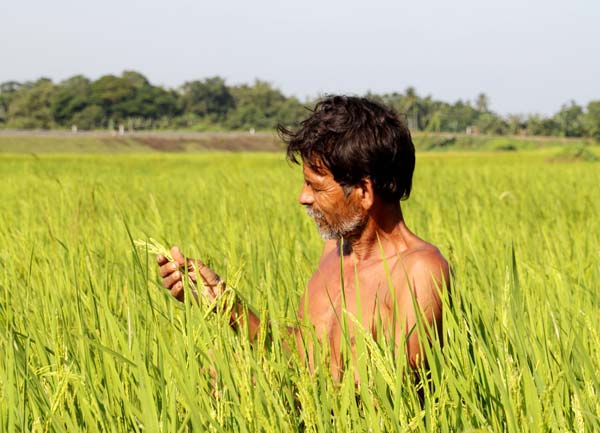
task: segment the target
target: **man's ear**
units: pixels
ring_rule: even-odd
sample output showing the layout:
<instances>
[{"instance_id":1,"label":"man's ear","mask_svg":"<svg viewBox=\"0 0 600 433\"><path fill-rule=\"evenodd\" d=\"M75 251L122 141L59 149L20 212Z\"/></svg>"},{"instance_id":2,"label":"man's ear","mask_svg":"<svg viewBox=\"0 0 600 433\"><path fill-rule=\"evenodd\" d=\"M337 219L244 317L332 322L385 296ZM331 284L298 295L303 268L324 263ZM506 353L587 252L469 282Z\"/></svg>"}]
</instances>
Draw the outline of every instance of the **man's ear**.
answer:
<instances>
[{"instance_id":1,"label":"man's ear","mask_svg":"<svg viewBox=\"0 0 600 433\"><path fill-rule=\"evenodd\" d=\"M370 210L373 205L374 201L374 195L373 184L370 178L366 177L368 178L363 178L357 186L357 189L360 195L360 202L363 209L367 211Z\"/></svg>"}]
</instances>

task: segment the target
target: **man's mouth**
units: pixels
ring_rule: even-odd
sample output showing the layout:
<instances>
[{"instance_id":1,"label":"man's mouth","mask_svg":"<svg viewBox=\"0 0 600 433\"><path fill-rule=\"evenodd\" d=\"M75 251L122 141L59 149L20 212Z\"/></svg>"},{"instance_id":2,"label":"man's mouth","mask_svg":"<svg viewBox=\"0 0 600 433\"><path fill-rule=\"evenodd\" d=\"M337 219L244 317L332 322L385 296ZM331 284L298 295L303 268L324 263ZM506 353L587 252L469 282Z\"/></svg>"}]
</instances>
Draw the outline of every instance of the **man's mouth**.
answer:
<instances>
[{"instance_id":1,"label":"man's mouth","mask_svg":"<svg viewBox=\"0 0 600 433\"><path fill-rule=\"evenodd\" d=\"M311 207L306 207L306 214L315 219L316 222L318 220L325 221L325 219L323 213L314 209Z\"/></svg>"}]
</instances>

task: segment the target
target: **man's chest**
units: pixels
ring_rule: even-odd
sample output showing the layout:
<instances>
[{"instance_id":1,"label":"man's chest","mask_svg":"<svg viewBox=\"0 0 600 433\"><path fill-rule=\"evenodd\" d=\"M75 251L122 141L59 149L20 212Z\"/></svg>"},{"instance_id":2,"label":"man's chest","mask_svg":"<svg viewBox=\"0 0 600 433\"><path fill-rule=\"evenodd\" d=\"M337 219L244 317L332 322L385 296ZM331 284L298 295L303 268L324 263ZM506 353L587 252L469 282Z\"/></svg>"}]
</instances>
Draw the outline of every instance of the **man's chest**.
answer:
<instances>
[{"instance_id":1,"label":"man's chest","mask_svg":"<svg viewBox=\"0 0 600 433\"><path fill-rule=\"evenodd\" d=\"M342 265L339 260L321 263L318 269L309 282L303 305L300 305L300 315L310 320L320 338L325 334L331 338L338 334L342 328L342 323L344 319L352 325L358 321L366 330L374 330L377 322L387 323L393 314L393 305L402 305L397 297L405 292L403 281L394 271L395 267L393 262L389 267L380 262L369 266L354 266L347 264Z\"/></svg>"}]
</instances>

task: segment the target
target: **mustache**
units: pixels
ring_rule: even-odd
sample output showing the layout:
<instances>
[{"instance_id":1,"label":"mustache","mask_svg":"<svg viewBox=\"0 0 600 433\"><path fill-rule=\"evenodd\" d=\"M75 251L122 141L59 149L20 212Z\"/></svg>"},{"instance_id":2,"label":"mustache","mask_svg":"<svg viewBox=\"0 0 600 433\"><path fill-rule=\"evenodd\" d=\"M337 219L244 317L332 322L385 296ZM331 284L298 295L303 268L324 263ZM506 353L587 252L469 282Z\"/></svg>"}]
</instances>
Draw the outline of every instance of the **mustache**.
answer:
<instances>
[{"instance_id":1,"label":"mustache","mask_svg":"<svg viewBox=\"0 0 600 433\"><path fill-rule=\"evenodd\" d=\"M314 209L311 207L307 206L305 209L306 212L308 216L315 218L324 218L324 217L323 213L319 211Z\"/></svg>"}]
</instances>

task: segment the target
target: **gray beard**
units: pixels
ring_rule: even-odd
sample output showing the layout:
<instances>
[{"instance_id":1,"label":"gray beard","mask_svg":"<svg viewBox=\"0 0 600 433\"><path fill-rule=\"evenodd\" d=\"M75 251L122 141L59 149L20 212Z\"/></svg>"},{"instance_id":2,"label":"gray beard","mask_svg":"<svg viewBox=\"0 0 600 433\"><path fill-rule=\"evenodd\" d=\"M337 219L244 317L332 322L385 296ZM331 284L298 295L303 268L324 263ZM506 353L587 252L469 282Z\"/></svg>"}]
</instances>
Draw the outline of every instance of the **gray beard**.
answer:
<instances>
[{"instance_id":1,"label":"gray beard","mask_svg":"<svg viewBox=\"0 0 600 433\"><path fill-rule=\"evenodd\" d=\"M307 206L306 209L306 213L314 219L321 236L325 240L337 240L348 237L350 235L361 231L365 226L367 217L357 213L347 220L339 222L332 226L327 223L322 213ZM321 220L322 224L321 226L316 220Z\"/></svg>"}]
</instances>

